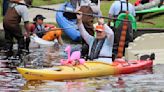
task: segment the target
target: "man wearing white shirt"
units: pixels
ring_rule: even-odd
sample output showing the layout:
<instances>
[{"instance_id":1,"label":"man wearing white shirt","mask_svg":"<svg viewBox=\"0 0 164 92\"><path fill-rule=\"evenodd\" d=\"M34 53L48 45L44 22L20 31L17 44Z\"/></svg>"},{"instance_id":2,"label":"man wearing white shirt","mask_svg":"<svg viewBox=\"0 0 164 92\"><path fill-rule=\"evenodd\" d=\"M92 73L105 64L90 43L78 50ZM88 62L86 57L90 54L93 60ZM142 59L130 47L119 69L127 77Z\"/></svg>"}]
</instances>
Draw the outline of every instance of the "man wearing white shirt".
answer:
<instances>
[{"instance_id":1,"label":"man wearing white shirt","mask_svg":"<svg viewBox=\"0 0 164 92\"><path fill-rule=\"evenodd\" d=\"M110 16L115 17L116 17L122 12L128 11L128 12L134 16L136 16L135 9L134 5L133 5L130 3L129 2L127 6L127 1L125 0L121 0L119 1L115 1L111 6L109 12L109 17L112 17ZM128 5L128 9L127 7Z\"/></svg>"}]
</instances>

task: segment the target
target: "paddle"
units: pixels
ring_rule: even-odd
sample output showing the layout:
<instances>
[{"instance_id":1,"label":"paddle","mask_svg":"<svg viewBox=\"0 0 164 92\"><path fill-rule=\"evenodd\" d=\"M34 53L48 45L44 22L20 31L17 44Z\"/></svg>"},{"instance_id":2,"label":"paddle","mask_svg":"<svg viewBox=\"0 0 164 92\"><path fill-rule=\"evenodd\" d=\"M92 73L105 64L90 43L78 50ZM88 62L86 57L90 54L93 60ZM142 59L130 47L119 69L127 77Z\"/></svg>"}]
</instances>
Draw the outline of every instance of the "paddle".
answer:
<instances>
[{"instance_id":1,"label":"paddle","mask_svg":"<svg viewBox=\"0 0 164 92\"><path fill-rule=\"evenodd\" d=\"M20 5L24 5L28 7L41 9L54 11L59 12L67 12L76 14L80 14L77 12L70 11L62 10L58 10L53 8L49 8L36 6L26 4L22 3L12 2ZM102 18L106 19L115 20L123 21L130 22L129 20L123 20L115 18L111 18L103 16L98 16L100 15L86 13L82 13L82 15L93 16L93 17Z\"/></svg>"},{"instance_id":2,"label":"paddle","mask_svg":"<svg viewBox=\"0 0 164 92\"><path fill-rule=\"evenodd\" d=\"M77 12L70 11L62 10L58 10L53 8L49 8L36 6L26 4L22 3L16 3L18 2L9 1L17 4L28 6L26 7L28 7L41 9L54 11L59 12L67 12L71 13L80 14ZM102 18L106 19L113 20L123 21L130 22L130 20L124 19L125 20L115 18L111 18L103 16L98 16L100 15L86 13L82 13L82 15L93 16L93 17ZM149 24L156 25L152 22L138 21L136 22L147 23ZM121 0L117 0L115 1L119 1ZM112 0L112 1L113 1L114 0ZM132 21L131 20L131 22L132 22Z\"/></svg>"}]
</instances>

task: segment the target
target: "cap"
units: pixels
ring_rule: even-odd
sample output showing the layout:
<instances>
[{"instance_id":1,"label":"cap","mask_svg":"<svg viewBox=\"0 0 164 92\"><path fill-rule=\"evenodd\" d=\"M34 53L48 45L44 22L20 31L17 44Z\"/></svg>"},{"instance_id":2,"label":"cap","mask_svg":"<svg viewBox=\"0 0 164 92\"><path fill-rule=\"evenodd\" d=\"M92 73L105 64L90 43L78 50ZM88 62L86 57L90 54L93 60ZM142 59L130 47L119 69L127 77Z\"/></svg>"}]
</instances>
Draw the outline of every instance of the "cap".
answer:
<instances>
[{"instance_id":1,"label":"cap","mask_svg":"<svg viewBox=\"0 0 164 92\"><path fill-rule=\"evenodd\" d=\"M96 28L97 31L104 31L104 26L102 25L97 25Z\"/></svg>"},{"instance_id":2,"label":"cap","mask_svg":"<svg viewBox=\"0 0 164 92\"><path fill-rule=\"evenodd\" d=\"M39 19L43 19L41 20L46 19L43 15L36 15L36 16L33 20L33 21L37 21Z\"/></svg>"}]
</instances>

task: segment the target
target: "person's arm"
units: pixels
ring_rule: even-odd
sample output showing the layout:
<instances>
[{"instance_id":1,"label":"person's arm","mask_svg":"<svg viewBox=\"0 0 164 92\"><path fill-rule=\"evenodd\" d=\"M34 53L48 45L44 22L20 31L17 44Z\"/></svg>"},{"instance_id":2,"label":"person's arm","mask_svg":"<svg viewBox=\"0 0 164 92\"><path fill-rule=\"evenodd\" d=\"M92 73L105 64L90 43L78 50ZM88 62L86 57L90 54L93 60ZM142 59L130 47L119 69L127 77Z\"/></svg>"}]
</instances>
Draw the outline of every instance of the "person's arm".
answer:
<instances>
[{"instance_id":1,"label":"person's arm","mask_svg":"<svg viewBox=\"0 0 164 92\"><path fill-rule=\"evenodd\" d=\"M135 18L136 15L135 6L131 4L132 6L132 14Z\"/></svg>"},{"instance_id":2,"label":"person's arm","mask_svg":"<svg viewBox=\"0 0 164 92\"><path fill-rule=\"evenodd\" d=\"M107 37L112 43L114 40L114 33L112 29L110 28L109 27L107 24L104 24L105 31L107 35Z\"/></svg>"},{"instance_id":3,"label":"person's arm","mask_svg":"<svg viewBox=\"0 0 164 92\"><path fill-rule=\"evenodd\" d=\"M86 42L88 45L90 41L93 37L94 36L89 35L89 34L84 27L83 23L82 22L82 14L77 14L77 24L82 37Z\"/></svg>"},{"instance_id":4,"label":"person's arm","mask_svg":"<svg viewBox=\"0 0 164 92\"><path fill-rule=\"evenodd\" d=\"M29 36L30 29L29 22L28 12L28 8L26 6L22 5L19 5L16 7L15 8L17 12L22 18L24 22L24 27L26 30L26 36Z\"/></svg>"},{"instance_id":5,"label":"person's arm","mask_svg":"<svg viewBox=\"0 0 164 92\"><path fill-rule=\"evenodd\" d=\"M78 27L81 35L82 37L86 42L88 45L90 43L90 39L92 39L94 37L90 35L89 34L84 27L85 26L81 23L78 23Z\"/></svg>"},{"instance_id":6,"label":"person's arm","mask_svg":"<svg viewBox=\"0 0 164 92\"><path fill-rule=\"evenodd\" d=\"M30 25L28 21L26 22L24 22L24 27L26 31L25 36L28 37L30 36Z\"/></svg>"}]
</instances>

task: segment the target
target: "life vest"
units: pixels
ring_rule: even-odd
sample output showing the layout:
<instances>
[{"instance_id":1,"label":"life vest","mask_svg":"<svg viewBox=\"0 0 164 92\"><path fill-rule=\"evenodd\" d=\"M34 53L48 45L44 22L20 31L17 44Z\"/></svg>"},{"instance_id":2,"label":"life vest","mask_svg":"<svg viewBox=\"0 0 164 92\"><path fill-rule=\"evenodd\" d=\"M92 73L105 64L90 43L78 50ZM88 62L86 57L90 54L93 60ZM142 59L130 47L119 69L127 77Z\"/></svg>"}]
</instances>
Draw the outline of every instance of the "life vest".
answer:
<instances>
[{"instance_id":1,"label":"life vest","mask_svg":"<svg viewBox=\"0 0 164 92\"><path fill-rule=\"evenodd\" d=\"M106 37L101 40L95 39L92 46L90 56L89 54L89 58L90 60L97 59L99 55L103 45L105 41Z\"/></svg>"},{"instance_id":2,"label":"life vest","mask_svg":"<svg viewBox=\"0 0 164 92\"><path fill-rule=\"evenodd\" d=\"M62 35L62 30L58 29L56 31L55 27L56 28L54 25L50 24L45 24L44 26L46 30L46 28L49 29L49 28L52 30L47 31L49 32L43 33L45 34L40 37L43 39L49 41L53 41L53 40L58 38L58 37ZM34 31L36 28L36 24L34 23L32 24L30 24L30 28L29 28L31 32L35 32Z\"/></svg>"},{"instance_id":3,"label":"life vest","mask_svg":"<svg viewBox=\"0 0 164 92\"><path fill-rule=\"evenodd\" d=\"M30 32L34 32L35 28L36 28L36 24L34 23L30 24L29 23L29 28ZM56 28L54 25L50 24L45 24L44 26L45 30L47 28Z\"/></svg>"},{"instance_id":4,"label":"life vest","mask_svg":"<svg viewBox=\"0 0 164 92\"><path fill-rule=\"evenodd\" d=\"M51 30L45 33L47 34L43 35L42 39L49 41L53 41L54 39L58 39L58 36L59 38L62 34L62 30L58 29L57 30L53 29Z\"/></svg>"}]
</instances>

